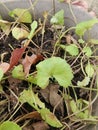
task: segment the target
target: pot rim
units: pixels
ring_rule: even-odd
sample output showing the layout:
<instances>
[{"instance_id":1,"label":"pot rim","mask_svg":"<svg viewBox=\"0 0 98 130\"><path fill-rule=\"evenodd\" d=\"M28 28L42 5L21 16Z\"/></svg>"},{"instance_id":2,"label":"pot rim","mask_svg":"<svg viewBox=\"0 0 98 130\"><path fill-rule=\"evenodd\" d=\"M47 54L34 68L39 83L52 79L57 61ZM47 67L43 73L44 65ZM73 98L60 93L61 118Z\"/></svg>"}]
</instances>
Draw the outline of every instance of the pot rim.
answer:
<instances>
[{"instance_id":1,"label":"pot rim","mask_svg":"<svg viewBox=\"0 0 98 130\"><path fill-rule=\"evenodd\" d=\"M60 1L54 0L54 6L53 4L53 0L40 0L42 1L40 4L38 0L38 2L34 8L34 10L33 10L35 14L33 15L36 16L38 17L36 18L41 17L43 16L41 15L43 11L47 10L51 12L51 16L52 15L59 10L62 9L64 10L65 18L65 22L66 28L68 28L76 25L74 21L73 15L72 14L70 10L69 11L69 7L68 4L62 3L58 2ZM8 9L21 8L30 8L31 4L30 1L26 0L1 0L0 3L0 12L2 17L2 14L5 18L5 15L7 19L10 19L7 14L8 10L6 10L5 5L6 7L7 5ZM72 10L75 17L76 17L77 23L84 21L86 21L94 18L87 12L83 9L80 8L75 5L72 5ZM90 33L92 38L98 39L98 24L97 24L91 29ZM85 34L84 38L86 41L88 37L87 34ZM33 0L32 0L33 2L35 1ZM45 6L44 7L44 8L41 7ZM3 2L3 6L2 4ZM54 8L55 6L55 10ZM38 15L39 13L39 17Z\"/></svg>"}]
</instances>

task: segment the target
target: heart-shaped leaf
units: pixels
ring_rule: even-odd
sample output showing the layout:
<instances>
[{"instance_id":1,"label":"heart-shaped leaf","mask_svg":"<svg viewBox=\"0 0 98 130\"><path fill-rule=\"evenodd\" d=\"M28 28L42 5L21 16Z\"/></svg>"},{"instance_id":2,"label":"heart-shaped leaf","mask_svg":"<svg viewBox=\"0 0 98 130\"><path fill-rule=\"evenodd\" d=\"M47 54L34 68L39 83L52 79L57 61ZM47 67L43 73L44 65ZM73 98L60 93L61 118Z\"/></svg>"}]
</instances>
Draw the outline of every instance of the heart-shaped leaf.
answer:
<instances>
[{"instance_id":1,"label":"heart-shaped leaf","mask_svg":"<svg viewBox=\"0 0 98 130\"><path fill-rule=\"evenodd\" d=\"M72 70L70 66L65 60L58 57L53 57L49 58L41 62L36 66L37 68L37 84L42 88L48 87L47 86L49 82L49 78L53 77L57 80L60 85L64 87L68 87L71 83L71 81L73 77L73 75Z\"/></svg>"}]
</instances>

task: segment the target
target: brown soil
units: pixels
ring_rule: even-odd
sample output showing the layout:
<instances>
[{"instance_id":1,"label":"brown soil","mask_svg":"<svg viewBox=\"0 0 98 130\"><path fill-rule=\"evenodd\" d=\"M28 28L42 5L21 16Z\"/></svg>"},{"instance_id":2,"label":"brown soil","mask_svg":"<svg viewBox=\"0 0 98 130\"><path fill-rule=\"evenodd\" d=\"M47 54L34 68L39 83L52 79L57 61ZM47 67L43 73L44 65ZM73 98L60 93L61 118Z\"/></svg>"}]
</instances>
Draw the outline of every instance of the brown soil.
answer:
<instances>
[{"instance_id":1,"label":"brown soil","mask_svg":"<svg viewBox=\"0 0 98 130\"><path fill-rule=\"evenodd\" d=\"M1 85L3 89L4 93L1 93L0 96L0 102L5 102L1 105L0 106L0 121L9 119L11 116L12 115L14 116L10 119L17 122L21 125L23 125L27 120L28 122L28 124L25 128L24 126L24 130L28 129L31 130L39 130L35 128L36 125L33 126L33 124L38 123L40 123L42 120L40 116L31 106L26 103L22 106L17 111L14 115L13 114L18 107L20 105L16 106L17 102L17 98L19 95L23 90L28 88L28 82L12 78L8 75L10 74L8 73L5 75L10 77L8 77L6 80L1 81ZM40 54L44 57L51 57L53 51L55 40L54 40L56 36L55 37L54 31L53 31L48 27L47 27L44 35L43 42L42 39L42 35L43 34L39 33L33 38L33 42L40 48L37 48L34 44L30 43L25 52L23 56L24 59L25 54L28 54L29 56L33 54ZM26 39L18 40L14 39L11 34L8 36L4 36L4 37L0 39L0 59L1 61L3 57L3 61L9 63L12 51L13 51L12 48L14 49L16 48L20 48L24 45L22 45L25 40ZM83 75L80 69L80 65L76 67L75 66L80 63L80 59L76 59L78 60L74 63L72 67L75 73L74 76L73 83L75 86L78 80L83 80ZM43 94L37 86L36 88L33 84L33 89L35 93L38 92L40 98L46 105L46 107L53 111L53 107L54 108L52 104L46 100L44 98ZM66 116L67 116L66 110L66 106L63 101L63 106L64 108L61 107L56 110L55 113L57 117L61 120ZM88 99L88 95L89 91L83 90L77 88L75 90L79 99L81 96L81 98ZM55 54L55 56L64 57L64 50L60 49L58 49ZM44 128L46 130L48 129L53 130L60 130L46 125ZM30 72L34 72L36 69L36 64L41 61L39 61L34 65L32 66ZM75 95L73 94L73 90L70 86L69 91L70 95L74 98L75 98ZM66 37L63 37L61 41L61 44L66 44ZM72 59L67 58L68 63L72 64L74 60L74 56ZM53 87L54 85L54 79L50 79L50 82ZM75 128L77 125L78 124L74 124L71 130L75 130ZM20 118L25 115L29 116L22 119ZM64 91L63 88L60 88L61 93L62 92ZM61 94L58 90L57 94L61 96ZM2 36L2 30L0 33L0 36ZM70 35L74 38L73 34ZM86 62L86 60L85 59L84 66ZM31 113L31 116L27 114ZM64 109L64 112L62 112L63 110L61 109ZM18 119L20 119L19 123L18 120ZM56 85L59 87L61 86ZM16 108L13 107L17 106L16 107ZM31 112L36 112L34 113Z\"/></svg>"}]
</instances>

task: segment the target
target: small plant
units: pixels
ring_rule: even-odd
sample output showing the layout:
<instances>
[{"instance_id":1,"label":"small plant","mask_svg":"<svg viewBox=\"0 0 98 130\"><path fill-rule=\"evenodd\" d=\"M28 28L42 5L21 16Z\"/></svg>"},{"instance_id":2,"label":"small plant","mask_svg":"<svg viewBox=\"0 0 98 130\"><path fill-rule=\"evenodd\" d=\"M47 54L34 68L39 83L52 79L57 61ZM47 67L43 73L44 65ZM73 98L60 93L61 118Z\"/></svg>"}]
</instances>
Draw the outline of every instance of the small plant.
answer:
<instances>
[{"instance_id":1,"label":"small plant","mask_svg":"<svg viewBox=\"0 0 98 130\"><path fill-rule=\"evenodd\" d=\"M44 126L47 129L52 127L62 129L74 128L77 129L81 126L83 127L87 124L96 124L98 120L97 119L98 117L92 115L93 108L93 104L97 98L98 80L98 70L96 48L94 47L98 44L98 40L91 38L89 33L89 38L86 42L83 37L87 31L89 31L98 21L97 19L94 19L87 21L82 22L73 27L66 30L64 23L64 11L60 10L51 17L49 26L47 25L48 11L43 14L44 19L42 23L41 19L37 21L32 19L32 16L27 9L16 8L8 14L14 19L14 22L6 21L1 18L0 23L1 34L1 38L2 42L5 37L14 40L15 43L7 42L7 46L8 52L1 50L0 77L0 95L5 97L0 99L1 110L5 107L1 112L0 123L0 130L6 130L10 129L15 130L20 130L24 127L27 126L26 123L31 125L30 122L32 120L39 123L39 127L41 125L41 121L45 121L46 125ZM75 34L79 36L79 39L76 39L72 36L70 31L75 29ZM3 118L3 114L6 111L4 120ZM28 123L24 121L28 119ZM6 46L2 45L4 46L6 51ZM95 94L93 98L93 93ZM7 113L10 112L10 114Z\"/></svg>"}]
</instances>

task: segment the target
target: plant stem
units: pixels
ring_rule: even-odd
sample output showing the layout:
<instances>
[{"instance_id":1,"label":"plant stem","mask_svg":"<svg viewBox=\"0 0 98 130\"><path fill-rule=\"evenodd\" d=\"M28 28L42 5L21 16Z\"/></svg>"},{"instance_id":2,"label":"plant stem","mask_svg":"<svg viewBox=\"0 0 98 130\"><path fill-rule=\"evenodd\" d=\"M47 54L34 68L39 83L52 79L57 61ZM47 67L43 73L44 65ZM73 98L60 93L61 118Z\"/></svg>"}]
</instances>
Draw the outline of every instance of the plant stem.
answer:
<instances>
[{"instance_id":1,"label":"plant stem","mask_svg":"<svg viewBox=\"0 0 98 130\"><path fill-rule=\"evenodd\" d=\"M68 32L71 30L75 29L77 27L70 27L70 28L63 32L59 38L57 40L55 44L54 49L52 55L53 57L55 54L57 45L60 44L60 41L63 36Z\"/></svg>"}]
</instances>

